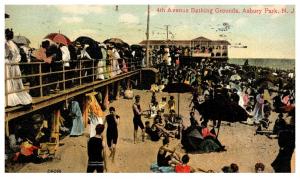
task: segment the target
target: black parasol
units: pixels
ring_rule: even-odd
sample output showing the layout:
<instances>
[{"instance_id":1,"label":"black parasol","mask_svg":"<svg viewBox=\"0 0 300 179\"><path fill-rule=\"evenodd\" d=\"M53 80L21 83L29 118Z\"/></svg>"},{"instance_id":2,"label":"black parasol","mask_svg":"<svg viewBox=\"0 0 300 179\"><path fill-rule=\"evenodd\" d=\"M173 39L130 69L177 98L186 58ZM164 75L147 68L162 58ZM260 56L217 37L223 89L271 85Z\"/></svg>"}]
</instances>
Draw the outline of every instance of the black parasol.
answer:
<instances>
[{"instance_id":1,"label":"black parasol","mask_svg":"<svg viewBox=\"0 0 300 179\"><path fill-rule=\"evenodd\" d=\"M246 111L240 106L236 103L233 102L228 99L220 98L216 98L214 99L210 99L200 104L195 104L195 109L202 115L205 120L211 119L216 121L220 121L218 123L218 131L217 135L218 137L221 121L232 122L230 123L246 121L248 117L248 115Z\"/></svg>"},{"instance_id":2,"label":"black parasol","mask_svg":"<svg viewBox=\"0 0 300 179\"><path fill-rule=\"evenodd\" d=\"M79 43L81 46L88 45L87 49L86 50L88 54L89 54L91 58L99 60L99 59L103 59L102 58L101 48L99 47L99 43L93 39L89 37L85 36L81 36L79 37L73 42L74 44Z\"/></svg>"},{"instance_id":3,"label":"black parasol","mask_svg":"<svg viewBox=\"0 0 300 179\"><path fill-rule=\"evenodd\" d=\"M102 43L109 44L111 44L118 48L126 47L129 48L130 46L125 42L121 39L117 38L111 38L106 40Z\"/></svg>"}]
</instances>

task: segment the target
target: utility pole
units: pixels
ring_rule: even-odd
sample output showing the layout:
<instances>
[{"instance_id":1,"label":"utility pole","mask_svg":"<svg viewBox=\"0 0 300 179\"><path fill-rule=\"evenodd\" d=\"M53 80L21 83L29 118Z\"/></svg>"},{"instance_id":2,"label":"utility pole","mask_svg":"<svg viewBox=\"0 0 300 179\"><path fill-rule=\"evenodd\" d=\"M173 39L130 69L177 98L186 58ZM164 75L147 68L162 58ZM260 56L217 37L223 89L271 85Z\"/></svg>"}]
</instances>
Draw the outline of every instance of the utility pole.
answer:
<instances>
[{"instance_id":1,"label":"utility pole","mask_svg":"<svg viewBox=\"0 0 300 179\"><path fill-rule=\"evenodd\" d=\"M148 3L148 7L147 20L147 28L146 37L147 41L146 48L146 59L147 67L150 67L149 52L150 48L149 50L149 30L150 16L150 6Z\"/></svg>"},{"instance_id":2,"label":"utility pole","mask_svg":"<svg viewBox=\"0 0 300 179\"><path fill-rule=\"evenodd\" d=\"M166 30L167 40L169 40L168 36L169 34L169 26L171 25L164 25L166 26Z\"/></svg>"}]
</instances>

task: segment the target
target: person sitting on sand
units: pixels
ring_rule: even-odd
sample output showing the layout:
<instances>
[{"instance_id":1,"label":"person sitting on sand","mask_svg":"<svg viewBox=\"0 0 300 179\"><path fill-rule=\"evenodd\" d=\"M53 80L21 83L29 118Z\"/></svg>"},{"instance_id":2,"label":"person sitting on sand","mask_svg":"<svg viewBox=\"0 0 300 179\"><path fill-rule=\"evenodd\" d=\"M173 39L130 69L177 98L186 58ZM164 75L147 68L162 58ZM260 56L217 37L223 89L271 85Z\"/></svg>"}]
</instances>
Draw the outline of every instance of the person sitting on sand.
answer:
<instances>
[{"instance_id":1,"label":"person sitting on sand","mask_svg":"<svg viewBox=\"0 0 300 179\"><path fill-rule=\"evenodd\" d=\"M150 125L150 123L151 122L147 121L145 123L145 131L147 135L148 133L148 137L149 136L151 141L159 141L160 137L159 132L157 127L156 129L154 124L152 128Z\"/></svg>"},{"instance_id":2,"label":"person sitting on sand","mask_svg":"<svg viewBox=\"0 0 300 179\"><path fill-rule=\"evenodd\" d=\"M201 135L202 135L204 139L208 139L212 140L220 147L219 151L226 151L225 146L221 144L219 140L217 139L214 129L210 130L209 129L207 126L207 122L205 121L204 120L201 124L202 129L201 131Z\"/></svg>"},{"instance_id":3,"label":"person sitting on sand","mask_svg":"<svg viewBox=\"0 0 300 179\"><path fill-rule=\"evenodd\" d=\"M155 131L158 132L159 136L165 136L172 137L176 137L177 134L178 136L179 131L177 131L177 133L172 130L174 130L178 128L178 126L171 126L171 127L167 124L168 123L164 124L161 117L161 113L159 110L158 113L156 117L154 119L153 124L151 128Z\"/></svg>"},{"instance_id":4,"label":"person sitting on sand","mask_svg":"<svg viewBox=\"0 0 300 179\"><path fill-rule=\"evenodd\" d=\"M192 167L188 165L189 159L190 159L188 155L186 154L184 155L183 155L180 163L175 166L175 172L178 173L194 173L196 170Z\"/></svg>"},{"instance_id":5,"label":"person sitting on sand","mask_svg":"<svg viewBox=\"0 0 300 179\"><path fill-rule=\"evenodd\" d=\"M204 138L205 138L209 136L215 138L216 138L216 133L215 135L214 130L209 130L208 126L207 128L207 123L208 122L204 121L201 123L202 131L201 129L201 133L203 137Z\"/></svg>"},{"instance_id":6,"label":"person sitting on sand","mask_svg":"<svg viewBox=\"0 0 300 179\"><path fill-rule=\"evenodd\" d=\"M158 109L158 102L154 101L156 102L150 104L150 118L152 118L156 116Z\"/></svg>"},{"instance_id":7,"label":"person sitting on sand","mask_svg":"<svg viewBox=\"0 0 300 179\"><path fill-rule=\"evenodd\" d=\"M278 135L279 131L283 130L286 126L287 124L285 120L283 119L283 115L281 112L278 116L278 117L275 122L273 129L273 134L274 134Z\"/></svg>"},{"instance_id":8,"label":"person sitting on sand","mask_svg":"<svg viewBox=\"0 0 300 179\"><path fill-rule=\"evenodd\" d=\"M233 163L232 162L230 166L224 166L222 169L223 173L238 173L239 172L239 168L237 164Z\"/></svg>"},{"instance_id":9,"label":"person sitting on sand","mask_svg":"<svg viewBox=\"0 0 300 179\"><path fill-rule=\"evenodd\" d=\"M164 126L161 114L161 112L162 111L158 110L156 116L154 117L153 124L157 124L163 127Z\"/></svg>"},{"instance_id":10,"label":"person sitting on sand","mask_svg":"<svg viewBox=\"0 0 300 179\"><path fill-rule=\"evenodd\" d=\"M175 148L171 149L170 149L168 145L169 143L169 138L167 137L166 136L163 140L163 144L159 149L158 153L157 154L157 165L160 167L165 166L169 166L174 165L178 163L177 161L180 161L180 158L179 158ZM166 154L170 153L169 154L169 155Z\"/></svg>"},{"instance_id":11,"label":"person sitting on sand","mask_svg":"<svg viewBox=\"0 0 300 179\"><path fill-rule=\"evenodd\" d=\"M159 106L158 107L161 112L164 113L167 102L166 101L166 97L162 97L162 101L159 102Z\"/></svg>"},{"instance_id":12,"label":"person sitting on sand","mask_svg":"<svg viewBox=\"0 0 300 179\"><path fill-rule=\"evenodd\" d=\"M167 122L175 123L176 121L176 117L175 110L170 110L170 112L167 119L169 121Z\"/></svg>"}]
</instances>

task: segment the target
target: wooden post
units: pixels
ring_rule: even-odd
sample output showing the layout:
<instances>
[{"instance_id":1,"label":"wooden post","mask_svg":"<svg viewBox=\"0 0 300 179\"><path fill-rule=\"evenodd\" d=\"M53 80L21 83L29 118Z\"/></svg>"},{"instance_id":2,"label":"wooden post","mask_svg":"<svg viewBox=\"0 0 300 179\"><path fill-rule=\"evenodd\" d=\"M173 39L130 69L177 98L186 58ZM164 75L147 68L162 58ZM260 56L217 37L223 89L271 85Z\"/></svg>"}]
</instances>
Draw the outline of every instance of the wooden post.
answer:
<instances>
[{"instance_id":1,"label":"wooden post","mask_svg":"<svg viewBox=\"0 0 300 179\"><path fill-rule=\"evenodd\" d=\"M95 61L96 60L92 59L92 82L94 82L95 77L96 79L95 72Z\"/></svg>"},{"instance_id":2,"label":"wooden post","mask_svg":"<svg viewBox=\"0 0 300 179\"><path fill-rule=\"evenodd\" d=\"M63 61L63 90L65 90L65 81L66 83L65 78L65 66Z\"/></svg>"},{"instance_id":3,"label":"wooden post","mask_svg":"<svg viewBox=\"0 0 300 179\"><path fill-rule=\"evenodd\" d=\"M217 124L218 128L218 130L216 136L217 139L218 137L221 124L221 120L216 121L218 122L218 126Z\"/></svg>"},{"instance_id":4,"label":"wooden post","mask_svg":"<svg viewBox=\"0 0 300 179\"><path fill-rule=\"evenodd\" d=\"M142 70L140 70L139 77L139 83L142 84Z\"/></svg>"},{"instance_id":5,"label":"wooden post","mask_svg":"<svg viewBox=\"0 0 300 179\"><path fill-rule=\"evenodd\" d=\"M39 75L40 89L40 94L42 98L43 96L43 89L42 76L42 63L39 63Z\"/></svg>"},{"instance_id":6,"label":"wooden post","mask_svg":"<svg viewBox=\"0 0 300 179\"><path fill-rule=\"evenodd\" d=\"M82 62L80 59L79 64L79 73L80 77L79 75L80 82L80 85L82 85Z\"/></svg>"},{"instance_id":7,"label":"wooden post","mask_svg":"<svg viewBox=\"0 0 300 179\"><path fill-rule=\"evenodd\" d=\"M9 120L5 121L5 133L8 138L10 134L9 129L9 121L7 121Z\"/></svg>"},{"instance_id":8,"label":"wooden post","mask_svg":"<svg viewBox=\"0 0 300 179\"><path fill-rule=\"evenodd\" d=\"M53 152L54 152L58 149L59 145L59 136L60 120L60 110L58 109L56 109L52 112L54 112L52 128L51 137L52 141L50 141L55 143L55 147Z\"/></svg>"}]
</instances>

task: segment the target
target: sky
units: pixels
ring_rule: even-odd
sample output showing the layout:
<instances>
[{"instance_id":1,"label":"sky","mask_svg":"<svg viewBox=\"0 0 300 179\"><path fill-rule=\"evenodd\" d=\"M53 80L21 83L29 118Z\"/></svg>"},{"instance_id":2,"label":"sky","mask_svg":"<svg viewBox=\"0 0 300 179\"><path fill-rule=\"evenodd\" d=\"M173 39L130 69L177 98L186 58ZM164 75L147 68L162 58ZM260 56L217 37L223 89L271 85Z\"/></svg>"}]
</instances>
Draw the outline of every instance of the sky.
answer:
<instances>
[{"instance_id":1,"label":"sky","mask_svg":"<svg viewBox=\"0 0 300 179\"><path fill-rule=\"evenodd\" d=\"M233 45L229 49L229 58L295 58L295 13L292 13L294 6L274 5L265 6L261 5L256 6L252 5L228 5L224 6L216 5L150 5L150 39L166 39L166 25L169 25L169 39L174 40L189 40L202 36L212 40L227 40ZM53 32L59 32L69 37L72 41L81 36L88 36L100 42L113 37L120 38L130 44L136 44L146 39L147 5L118 5L118 7L111 5L5 5L5 12L11 16L5 20L5 28L13 28L15 35L22 35L27 37L32 42L29 46L37 48L46 35ZM207 13L203 11L200 13L191 12L192 8L199 9L212 10L212 13ZM218 12L218 9L227 10L237 9L240 13L232 13ZM261 10L261 14L243 12L244 9ZM278 10L280 13L264 13L265 8ZM224 29L223 23L229 24L230 28L226 31L219 31ZM233 48L237 44L245 45L248 48ZM290 13L281 13L284 7ZM164 8L166 12L158 11Z\"/></svg>"}]
</instances>

